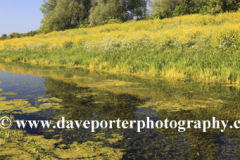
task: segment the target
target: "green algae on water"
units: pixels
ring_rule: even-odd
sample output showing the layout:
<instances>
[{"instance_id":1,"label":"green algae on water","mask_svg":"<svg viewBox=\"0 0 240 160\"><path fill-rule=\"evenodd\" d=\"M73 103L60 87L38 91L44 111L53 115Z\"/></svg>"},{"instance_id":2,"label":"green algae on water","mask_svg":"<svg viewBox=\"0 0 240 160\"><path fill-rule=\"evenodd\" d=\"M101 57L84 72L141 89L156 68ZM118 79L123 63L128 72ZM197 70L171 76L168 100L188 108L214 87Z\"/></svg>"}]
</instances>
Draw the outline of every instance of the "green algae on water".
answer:
<instances>
[{"instance_id":1,"label":"green algae on water","mask_svg":"<svg viewBox=\"0 0 240 160\"><path fill-rule=\"evenodd\" d=\"M32 106L27 100L23 99L6 100L6 97L0 97L0 101L1 105L0 107L0 111L4 111L16 113L32 113L40 111L44 109L54 108L57 109L61 108L62 106L59 102L63 101L60 99L54 98L56 97L50 98L40 98L36 101L39 102L45 102L43 103L35 105L37 106Z\"/></svg>"},{"instance_id":2,"label":"green algae on water","mask_svg":"<svg viewBox=\"0 0 240 160\"><path fill-rule=\"evenodd\" d=\"M12 95L17 95L17 93L9 92L5 93L0 94L0 96L5 95L7 96Z\"/></svg>"},{"instance_id":3,"label":"green algae on water","mask_svg":"<svg viewBox=\"0 0 240 160\"><path fill-rule=\"evenodd\" d=\"M42 97L38 97L37 102L60 102L58 103L62 102L62 99L61 99L55 97L47 98Z\"/></svg>"},{"instance_id":4,"label":"green algae on water","mask_svg":"<svg viewBox=\"0 0 240 160\"><path fill-rule=\"evenodd\" d=\"M52 139L46 139L41 135L30 135L25 133L25 131L6 129L8 130L0 130L0 158L5 157L5 159L13 159L16 157L15 159L41 159L45 160L50 159L54 160L57 159L98 159L106 160L104 159L121 159L124 153L122 149L104 146L104 142L98 141L87 141L82 143L74 142L67 147L67 150L65 144L59 144L62 142L62 138ZM118 141L120 139L118 138L115 140L109 140L112 144ZM113 138L118 137L118 135L113 135Z\"/></svg>"},{"instance_id":5,"label":"green algae on water","mask_svg":"<svg viewBox=\"0 0 240 160\"><path fill-rule=\"evenodd\" d=\"M144 107L149 108L147 107L152 107L152 109L157 111L164 110L168 111L169 112L174 112L182 110L190 110L199 108L214 107L222 107L224 103L225 104L229 103L229 102L221 100L222 99L217 99L207 98L209 99L201 100L193 100L195 99L189 100L169 101L148 101L144 104L137 107Z\"/></svg>"}]
</instances>

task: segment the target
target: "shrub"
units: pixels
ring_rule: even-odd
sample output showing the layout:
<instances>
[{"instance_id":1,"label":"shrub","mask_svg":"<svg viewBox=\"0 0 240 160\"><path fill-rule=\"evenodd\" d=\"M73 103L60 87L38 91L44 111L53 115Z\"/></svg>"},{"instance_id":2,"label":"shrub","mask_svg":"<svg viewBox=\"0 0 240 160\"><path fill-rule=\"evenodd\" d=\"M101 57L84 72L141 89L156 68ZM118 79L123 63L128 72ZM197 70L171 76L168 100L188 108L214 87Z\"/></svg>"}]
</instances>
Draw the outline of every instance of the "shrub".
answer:
<instances>
[{"instance_id":1,"label":"shrub","mask_svg":"<svg viewBox=\"0 0 240 160\"><path fill-rule=\"evenodd\" d=\"M69 49L73 47L73 42L71 41L67 41L63 43L63 46L65 49Z\"/></svg>"},{"instance_id":2,"label":"shrub","mask_svg":"<svg viewBox=\"0 0 240 160\"><path fill-rule=\"evenodd\" d=\"M7 38L7 34L2 34L2 37L1 35L0 40L3 40Z\"/></svg>"}]
</instances>

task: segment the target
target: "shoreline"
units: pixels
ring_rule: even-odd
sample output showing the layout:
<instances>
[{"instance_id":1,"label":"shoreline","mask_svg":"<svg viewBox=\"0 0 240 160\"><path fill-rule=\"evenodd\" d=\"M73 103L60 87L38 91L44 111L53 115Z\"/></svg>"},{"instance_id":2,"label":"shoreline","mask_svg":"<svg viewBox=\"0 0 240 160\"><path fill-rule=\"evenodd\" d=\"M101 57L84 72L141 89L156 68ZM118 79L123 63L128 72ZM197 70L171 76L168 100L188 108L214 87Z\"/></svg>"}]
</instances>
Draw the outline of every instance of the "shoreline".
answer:
<instances>
[{"instance_id":1,"label":"shoreline","mask_svg":"<svg viewBox=\"0 0 240 160\"><path fill-rule=\"evenodd\" d=\"M80 68L92 71L91 70L113 74L127 75L134 76L144 79L164 79L170 81L176 81L181 82L190 81L198 83L209 84L222 84L226 86L231 86L239 88L240 86L238 82L234 82L218 81L210 81L200 80L196 78L198 77L193 77L196 79L194 79L191 77L184 78L172 77L162 75L158 74L156 75L152 75L148 73L140 72L131 73L123 72L122 73L120 69L117 73L116 70L110 71L112 70L103 70L98 68L100 67L96 66L87 67L83 65L77 65L65 64L46 62L48 61L42 62L36 62L36 60L25 61L23 60L9 60L8 56L6 59L1 59L0 62L9 63L20 63L34 65L49 66L58 67L75 68ZM1 56L1 51L0 54Z\"/></svg>"}]
</instances>

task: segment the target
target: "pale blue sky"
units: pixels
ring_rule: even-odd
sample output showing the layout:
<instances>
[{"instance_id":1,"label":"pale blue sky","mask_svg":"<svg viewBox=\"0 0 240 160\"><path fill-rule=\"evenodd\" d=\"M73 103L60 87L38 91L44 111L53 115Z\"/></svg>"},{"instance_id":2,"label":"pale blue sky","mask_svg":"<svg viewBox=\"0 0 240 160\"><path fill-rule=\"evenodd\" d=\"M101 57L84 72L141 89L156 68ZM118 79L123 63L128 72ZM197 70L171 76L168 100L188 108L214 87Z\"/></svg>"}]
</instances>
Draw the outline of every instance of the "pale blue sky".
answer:
<instances>
[{"instance_id":1,"label":"pale blue sky","mask_svg":"<svg viewBox=\"0 0 240 160\"><path fill-rule=\"evenodd\" d=\"M9 34L13 32L24 33L29 32L27 31L35 30L39 29L39 28L41 24L40 22L43 17L43 15L39 9L40 9L41 5L43 2L43 0L0 0L0 38L2 34Z\"/></svg>"}]
</instances>

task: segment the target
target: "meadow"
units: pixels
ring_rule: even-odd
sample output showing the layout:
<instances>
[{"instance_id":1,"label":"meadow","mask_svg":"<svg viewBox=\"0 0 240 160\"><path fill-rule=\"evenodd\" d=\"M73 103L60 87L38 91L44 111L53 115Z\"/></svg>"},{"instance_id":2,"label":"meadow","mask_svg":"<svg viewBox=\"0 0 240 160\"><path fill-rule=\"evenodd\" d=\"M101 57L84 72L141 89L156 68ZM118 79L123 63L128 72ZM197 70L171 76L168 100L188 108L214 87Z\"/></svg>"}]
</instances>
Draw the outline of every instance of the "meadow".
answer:
<instances>
[{"instance_id":1,"label":"meadow","mask_svg":"<svg viewBox=\"0 0 240 160\"><path fill-rule=\"evenodd\" d=\"M170 18L141 21L131 21L120 24L109 24L92 28L81 28L36 35L33 37L26 37L0 41L0 59L3 61L20 61L34 64L79 66L90 69L99 69L105 71L116 73L127 73L145 76L156 77L160 76L173 79L186 80L190 79L196 81L207 82L216 82L236 84L240 83L240 24L240 12L233 12L231 13L224 13L216 15L202 15L196 14Z\"/></svg>"}]
</instances>

